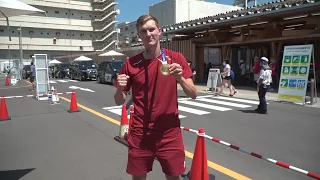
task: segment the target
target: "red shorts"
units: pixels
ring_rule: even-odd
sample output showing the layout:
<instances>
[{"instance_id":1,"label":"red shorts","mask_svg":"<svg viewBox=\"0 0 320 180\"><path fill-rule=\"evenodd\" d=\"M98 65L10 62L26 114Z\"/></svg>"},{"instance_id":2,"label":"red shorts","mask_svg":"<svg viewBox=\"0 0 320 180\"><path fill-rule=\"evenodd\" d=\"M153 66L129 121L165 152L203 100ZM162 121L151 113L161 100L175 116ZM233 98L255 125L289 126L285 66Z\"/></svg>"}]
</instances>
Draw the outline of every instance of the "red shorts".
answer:
<instances>
[{"instance_id":1,"label":"red shorts","mask_svg":"<svg viewBox=\"0 0 320 180\"><path fill-rule=\"evenodd\" d=\"M169 130L171 132L166 132L162 137L149 135L141 136L136 136L131 133L129 139L128 137L129 149L128 154L127 173L134 176L138 176L146 174L152 170L154 159L157 158L161 165L163 173L169 176L178 176L182 175L185 171L185 159L184 146L180 127L175 129Z\"/></svg>"}]
</instances>

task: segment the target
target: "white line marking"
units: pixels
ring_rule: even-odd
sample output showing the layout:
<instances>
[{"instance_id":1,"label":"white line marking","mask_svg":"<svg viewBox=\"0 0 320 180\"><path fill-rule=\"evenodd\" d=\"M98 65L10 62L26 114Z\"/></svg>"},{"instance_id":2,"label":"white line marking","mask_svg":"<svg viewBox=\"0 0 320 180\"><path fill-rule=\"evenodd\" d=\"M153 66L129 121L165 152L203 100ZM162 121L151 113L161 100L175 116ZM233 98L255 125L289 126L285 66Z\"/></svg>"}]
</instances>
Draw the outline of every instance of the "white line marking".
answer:
<instances>
[{"instance_id":1,"label":"white line marking","mask_svg":"<svg viewBox=\"0 0 320 180\"><path fill-rule=\"evenodd\" d=\"M223 101L221 101L210 99L200 98L195 100L206 102L217 104L231 106L241 108L248 108L252 106L241 104L235 103Z\"/></svg>"},{"instance_id":2,"label":"white line marking","mask_svg":"<svg viewBox=\"0 0 320 180\"><path fill-rule=\"evenodd\" d=\"M61 82L64 83L69 81L63 80L58 80L56 81Z\"/></svg>"},{"instance_id":3,"label":"white line marking","mask_svg":"<svg viewBox=\"0 0 320 180\"><path fill-rule=\"evenodd\" d=\"M181 119L187 117L183 115L179 115L180 120Z\"/></svg>"},{"instance_id":4,"label":"white line marking","mask_svg":"<svg viewBox=\"0 0 320 180\"><path fill-rule=\"evenodd\" d=\"M250 104L254 104L258 105L259 103L259 101L248 100L242 99L233 98L218 96L214 97L211 98L218 99L232 101L237 102L241 102Z\"/></svg>"},{"instance_id":5,"label":"white line marking","mask_svg":"<svg viewBox=\"0 0 320 180\"><path fill-rule=\"evenodd\" d=\"M67 80L73 82L79 82L76 80Z\"/></svg>"},{"instance_id":6,"label":"white line marking","mask_svg":"<svg viewBox=\"0 0 320 180\"><path fill-rule=\"evenodd\" d=\"M202 96L198 96L197 98L210 97L214 96L212 95L206 95ZM189 98L178 98L179 102L181 100L190 100L192 98L187 97Z\"/></svg>"},{"instance_id":7,"label":"white line marking","mask_svg":"<svg viewBox=\"0 0 320 180\"><path fill-rule=\"evenodd\" d=\"M228 111L233 109L222 107L211 105L200 103L189 101L179 101L179 103L182 103L195 106L201 107L205 108L210 109L221 111Z\"/></svg>"},{"instance_id":8,"label":"white line marking","mask_svg":"<svg viewBox=\"0 0 320 180\"><path fill-rule=\"evenodd\" d=\"M199 115L210 114L210 112L200 110L186 107L182 106L179 105L178 107L179 111L182 111L195 114Z\"/></svg>"},{"instance_id":9,"label":"white line marking","mask_svg":"<svg viewBox=\"0 0 320 180\"><path fill-rule=\"evenodd\" d=\"M122 111L121 113L122 109L109 109L111 110L107 110L120 116L121 116Z\"/></svg>"},{"instance_id":10,"label":"white line marking","mask_svg":"<svg viewBox=\"0 0 320 180\"><path fill-rule=\"evenodd\" d=\"M49 83L53 83L51 84L56 83L58 82L53 81L49 81Z\"/></svg>"},{"instance_id":11,"label":"white line marking","mask_svg":"<svg viewBox=\"0 0 320 180\"><path fill-rule=\"evenodd\" d=\"M115 106L107 107L101 108L105 110L106 110L118 108L121 108L123 106L119 105L121 106Z\"/></svg>"}]
</instances>

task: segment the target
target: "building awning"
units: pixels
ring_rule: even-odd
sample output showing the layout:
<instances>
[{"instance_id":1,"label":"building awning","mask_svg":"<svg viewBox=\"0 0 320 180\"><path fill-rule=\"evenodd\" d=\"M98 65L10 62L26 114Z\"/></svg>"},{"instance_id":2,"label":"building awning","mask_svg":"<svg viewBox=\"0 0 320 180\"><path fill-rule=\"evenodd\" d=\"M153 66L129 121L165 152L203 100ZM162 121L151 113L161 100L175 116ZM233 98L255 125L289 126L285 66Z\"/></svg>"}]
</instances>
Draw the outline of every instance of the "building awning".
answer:
<instances>
[{"instance_id":1,"label":"building awning","mask_svg":"<svg viewBox=\"0 0 320 180\"><path fill-rule=\"evenodd\" d=\"M194 20L184 22L176 24L169 25L162 27L164 34L190 34L199 31L208 30L208 27L213 26L219 26L226 25L230 24L235 25L251 21L256 21L256 19L282 15L293 15L296 13L303 13L310 12L308 13L319 11L320 7L320 2L316 2L313 0L286 0L288 1L281 0L271 2L256 6L233 11L220 14L213 16L206 17Z\"/></svg>"}]
</instances>

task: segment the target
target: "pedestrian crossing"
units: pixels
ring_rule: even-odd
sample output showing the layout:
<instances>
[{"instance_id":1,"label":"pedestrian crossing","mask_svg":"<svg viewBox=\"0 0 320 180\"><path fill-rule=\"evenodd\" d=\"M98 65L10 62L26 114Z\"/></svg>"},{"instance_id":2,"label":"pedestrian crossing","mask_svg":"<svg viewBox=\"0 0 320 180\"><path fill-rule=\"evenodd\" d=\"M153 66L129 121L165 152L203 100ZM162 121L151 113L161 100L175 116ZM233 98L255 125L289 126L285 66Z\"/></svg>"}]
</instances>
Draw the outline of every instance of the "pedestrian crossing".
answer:
<instances>
[{"instance_id":1,"label":"pedestrian crossing","mask_svg":"<svg viewBox=\"0 0 320 180\"><path fill-rule=\"evenodd\" d=\"M222 112L231 111L236 109L255 108L254 106L258 105L259 101L254 100L250 100L232 97L218 96L208 95L204 95L206 96L199 96L195 99L187 98L179 98L178 101L179 118L186 118L189 114L198 115L200 116L209 114L215 111ZM106 107L102 108L102 109L107 111L118 115L121 116L122 109L121 111L122 106L112 106L110 107Z\"/></svg>"},{"instance_id":2,"label":"pedestrian crossing","mask_svg":"<svg viewBox=\"0 0 320 180\"><path fill-rule=\"evenodd\" d=\"M60 83L75 82L79 82L76 80L67 79L65 80L49 80L50 85L51 84Z\"/></svg>"}]
</instances>

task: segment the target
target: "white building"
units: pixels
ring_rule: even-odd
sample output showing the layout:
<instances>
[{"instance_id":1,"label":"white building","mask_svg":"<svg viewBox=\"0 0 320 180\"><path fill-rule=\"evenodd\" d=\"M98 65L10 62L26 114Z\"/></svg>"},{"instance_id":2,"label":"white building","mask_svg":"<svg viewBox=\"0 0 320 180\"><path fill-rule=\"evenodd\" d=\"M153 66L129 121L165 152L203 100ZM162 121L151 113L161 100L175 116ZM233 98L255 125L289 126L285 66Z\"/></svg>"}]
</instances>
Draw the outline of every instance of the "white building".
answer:
<instances>
[{"instance_id":1,"label":"white building","mask_svg":"<svg viewBox=\"0 0 320 180\"><path fill-rule=\"evenodd\" d=\"M48 59L54 59L55 56L63 56L73 54L86 53L96 51L104 51L115 48L117 34L115 30L116 16L120 11L114 8L117 4L116 0L52 0L48 1L36 0L20 0L26 3L47 12L47 17L42 14L36 14L13 17L9 17L10 27L10 32L8 32L5 19L0 19L0 61L11 59L20 59L19 48L19 25L22 30L21 36L24 61L30 60L33 54L48 54ZM12 40L9 42L8 33L10 33ZM7 49L9 44L10 51Z\"/></svg>"},{"instance_id":2,"label":"white building","mask_svg":"<svg viewBox=\"0 0 320 180\"><path fill-rule=\"evenodd\" d=\"M120 23L117 25L117 29L119 30L118 38L119 42L119 48L130 47L131 44L137 43L141 41L140 38L138 38L136 26L136 21L132 21L134 22L126 22Z\"/></svg>"},{"instance_id":3,"label":"white building","mask_svg":"<svg viewBox=\"0 0 320 180\"><path fill-rule=\"evenodd\" d=\"M158 19L160 25L163 26L169 25L196 19L208 16L212 16L221 13L225 13L225 12L234 10L241 9L241 7L220 4L213 2L209 2L201 0L166 0L156 4L154 4L149 7L149 13ZM128 47L131 45L137 44L141 41L137 36L136 25L135 27L136 21L132 22L125 22L118 24L117 28L121 29L120 30L119 39L119 48ZM165 39L168 37L162 37Z\"/></svg>"},{"instance_id":4,"label":"white building","mask_svg":"<svg viewBox=\"0 0 320 180\"><path fill-rule=\"evenodd\" d=\"M161 26L169 25L196 19L201 18L208 16L211 16L233 10L241 9L241 7L234 6L215 3L216 2L209 2L202 0L167 0L153 5L149 7L149 13L157 18Z\"/></svg>"}]
</instances>

